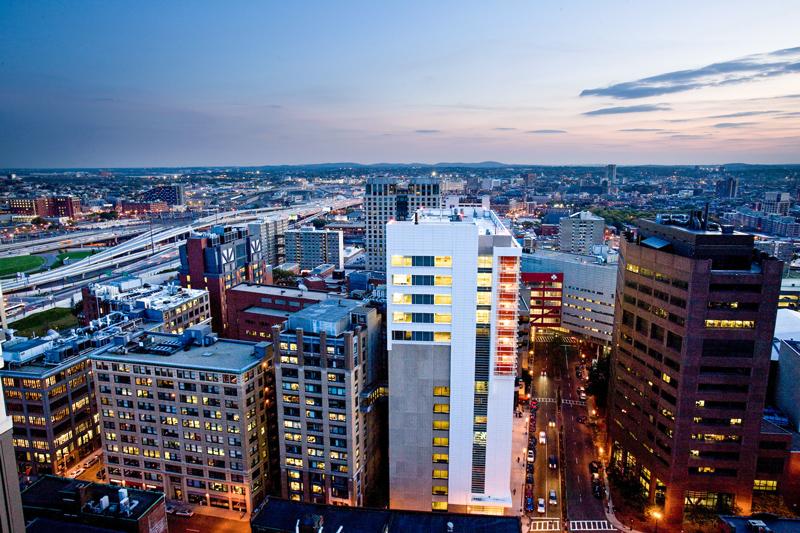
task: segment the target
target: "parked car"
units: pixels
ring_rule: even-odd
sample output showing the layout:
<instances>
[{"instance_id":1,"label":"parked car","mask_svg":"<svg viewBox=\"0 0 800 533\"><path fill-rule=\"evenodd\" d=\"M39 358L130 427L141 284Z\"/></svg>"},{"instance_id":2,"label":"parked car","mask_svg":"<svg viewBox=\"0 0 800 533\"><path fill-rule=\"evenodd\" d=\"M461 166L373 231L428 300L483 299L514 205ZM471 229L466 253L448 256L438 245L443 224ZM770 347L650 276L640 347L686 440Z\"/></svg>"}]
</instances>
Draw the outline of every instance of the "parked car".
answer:
<instances>
[{"instance_id":1,"label":"parked car","mask_svg":"<svg viewBox=\"0 0 800 533\"><path fill-rule=\"evenodd\" d=\"M558 504L556 492L555 490L550 490L549 493L549 499L548 503L551 505L556 505Z\"/></svg>"},{"instance_id":2,"label":"parked car","mask_svg":"<svg viewBox=\"0 0 800 533\"><path fill-rule=\"evenodd\" d=\"M548 426L553 428L556 427L556 424L554 419L550 419L548 422Z\"/></svg>"},{"instance_id":3,"label":"parked car","mask_svg":"<svg viewBox=\"0 0 800 533\"><path fill-rule=\"evenodd\" d=\"M87 460L83 463L83 468L87 469L89 468L98 462L99 462L99 458L97 456L93 456Z\"/></svg>"},{"instance_id":4,"label":"parked car","mask_svg":"<svg viewBox=\"0 0 800 533\"><path fill-rule=\"evenodd\" d=\"M585 401L587 398L587 396L585 392L580 392L579 395L579 399L583 401Z\"/></svg>"},{"instance_id":5,"label":"parked car","mask_svg":"<svg viewBox=\"0 0 800 533\"><path fill-rule=\"evenodd\" d=\"M72 477L75 478L79 477L81 475L85 472L85 469L83 468L78 468L72 473Z\"/></svg>"},{"instance_id":6,"label":"parked car","mask_svg":"<svg viewBox=\"0 0 800 533\"><path fill-rule=\"evenodd\" d=\"M531 474L534 470L534 465L532 462L528 462L526 466L526 472L531 472Z\"/></svg>"},{"instance_id":7,"label":"parked car","mask_svg":"<svg viewBox=\"0 0 800 533\"><path fill-rule=\"evenodd\" d=\"M597 473L601 470L602 466L601 462L594 460L596 461L591 461L589 464L589 469L592 474Z\"/></svg>"},{"instance_id":8,"label":"parked car","mask_svg":"<svg viewBox=\"0 0 800 533\"><path fill-rule=\"evenodd\" d=\"M176 516L186 517L188 518L193 516L194 514L195 513L191 510L187 509L181 509L174 512Z\"/></svg>"},{"instance_id":9,"label":"parked car","mask_svg":"<svg viewBox=\"0 0 800 533\"><path fill-rule=\"evenodd\" d=\"M537 512L541 514L543 514L546 512L545 507L545 499L543 498L538 498L537 508Z\"/></svg>"},{"instance_id":10,"label":"parked car","mask_svg":"<svg viewBox=\"0 0 800 533\"><path fill-rule=\"evenodd\" d=\"M175 506L171 504L167 504L165 507L166 513L169 514L173 514L176 512L176 508Z\"/></svg>"},{"instance_id":11,"label":"parked car","mask_svg":"<svg viewBox=\"0 0 800 533\"><path fill-rule=\"evenodd\" d=\"M96 478L100 480L104 478L106 472L105 468L100 468L96 474Z\"/></svg>"},{"instance_id":12,"label":"parked car","mask_svg":"<svg viewBox=\"0 0 800 533\"><path fill-rule=\"evenodd\" d=\"M549 458L549 468L554 469L556 469L558 465L557 461L557 457L555 455L551 455Z\"/></svg>"},{"instance_id":13,"label":"parked car","mask_svg":"<svg viewBox=\"0 0 800 533\"><path fill-rule=\"evenodd\" d=\"M527 456L527 460L530 464L531 463L535 461L535 453L532 447L528 450Z\"/></svg>"},{"instance_id":14,"label":"parked car","mask_svg":"<svg viewBox=\"0 0 800 533\"><path fill-rule=\"evenodd\" d=\"M547 440L545 431L540 431L539 434L539 444L546 444Z\"/></svg>"},{"instance_id":15,"label":"parked car","mask_svg":"<svg viewBox=\"0 0 800 533\"><path fill-rule=\"evenodd\" d=\"M533 472L527 472L526 475L526 483L534 484L534 477Z\"/></svg>"},{"instance_id":16,"label":"parked car","mask_svg":"<svg viewBox=\"0 0 800 533\"><path fill-rule=\"evenodd\" d=\"M533 498L531 497L526 497L525 504L525 509L528 513L533 511Z\"/></svg>"}]
</instances>

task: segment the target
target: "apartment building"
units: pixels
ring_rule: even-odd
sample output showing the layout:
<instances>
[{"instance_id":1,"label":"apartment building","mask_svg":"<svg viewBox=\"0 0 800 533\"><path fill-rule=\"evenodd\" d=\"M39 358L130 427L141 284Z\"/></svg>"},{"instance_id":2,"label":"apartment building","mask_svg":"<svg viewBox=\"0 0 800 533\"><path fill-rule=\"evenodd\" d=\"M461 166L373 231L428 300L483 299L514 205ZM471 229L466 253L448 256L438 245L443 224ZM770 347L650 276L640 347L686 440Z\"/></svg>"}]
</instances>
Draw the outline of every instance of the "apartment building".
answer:
<instances>
[{"instance_id":1,"label":"apartment building","mask_svg":"<svg viewBox=\"0 0 800 533\"><path fill-rule=\"evenodd\" d=\"M604 219L593 214L587 211L582 211L560 219L559 226L559 249L561 252L585 255L591 255L594 246L602 245L604 242L605 223Z\"/></svg>"},{"instance_id":2,"label":"apartment building","mask_svg":"<svg viewBox=\"0 0 800 533\"><path fill-rule=\"evenodd\" d=\"M413 177L408 180L382 176L367 178L363 207L366 224L365 234L366 254L366 269L386 272L386 224L393 220L403 221L408 219L419 208L442 208L444 200L442 182L438 177L433 176Z\"/></svg>"},{"instance_id":3,"label":"apartment building","mask_svg":"<svg viewBox=\"0 0 800 533\"><path fill-rule=\"evenodd\" d=\"M390 502L391 508L496 514L513 505L510 482L513 403L517 358L517 333L520 247L493 211L478 208L419 211L408 221L394 221L387 224L387 334L389 369L389 418Z\"/></svg>"},{"instance_id":4,"label":"apartment building","mask_svg":"<svg viewBox=\"0 0 800 533\"><path fill-rule=\"evenodd\" d=\"M618 276L608 421L613 466L637 480L649 500L663 506L666 521L680 523L686 506L699 505L720 511L735 505L746 515L750 512L753 490L779 477L785 467L783 457L769 457L775 446L765 443L782 437L764 429L763 415L782 266L781 262L764 254L754 253L753 236L734 232L731 226L716 227L693 215L687 223L641 220L636 238L622 241Z\"/></svg>"},{"instance_id":5,"label":"apartment building","mask_svg":"<svg viewBox=\"0 0 800 533\"><path fill-rule=\"evenodd\" d=\"M322 264L331 264L340 269L344 269L344 252L343 235L341 231L318 230L311 226L304 226L303 228L285 231L285 249L286 261L296 263L305 271L311 270Z\"/></svg>"},{"instance_id":6,"label":"apartment building","mask_svg":"<svg viewBox=\"0 0 800 533\"><path fill-rule=\"evenodd\" d=\"M259 221L251 223L247 226L250 235L257 236L261 239L262 245L261 244L263 258L268 265L277 266L285 261L285 234L289 227L289 222L288 218L282 215L272 215Z\"/></svg>"},{"instance_id":7,"label":"apartment building","mask_svg":"<svg viewBox=\"0 0 800 533\"><path fill-rule=\"evenodd\" d=\"M108 325L91 332L83 328L64 335L54 332L42 337L30 339L22 337L6 341L3 345L5 367L0 372L4 389L5 407L13 423L13 444L20 473L39 475L51 473L62 474L99 447L100 440L89 353L97 347L110 342L113 335L132 330L137 324L118 315L108 316Z\"/></svg>"},{"instance_id":8,"label":"apartment building","mask_svg":"<svg viewBox=\"0 0 800 533\"><path fill-rule=\"evenodd\" d=\"M140 331L117 340L114 344L91 354L102 435L103 451L109 482L116 485L164 492L168 499L250 513L267 494L271 482L269 436L274 434L274 421L268 415L272 386L272 346L267 343L217 340L207 326L195 326L178 335Z\"/></svg>"},{"instance_id":9,"label":"apartment building","mask_svg":"<svg viewBox=\"0 0 800 533\"><path fill-rule=\"evenodd\" d=\"M13 198L9 199L9 206L12 214L45 217L58 217L75 218L81 211L81 204L80 199L72 196L51 196L49 197L23 198Z\"/></svg>"},{"instance_id":10,"label":"apartment building","mask_svg":"<svg viewBox=\"0 0 800 533\"><path fill-rule=\"evenodd\" d=\"M179 277L182 286L191 289L204 289L208 291L213 330L226 337L225 320L227 313L227 291L232 287L244 282L269 284L272 280L271 270L263 258L260 237L251 236L245 228L216 226L207 233L192 235L179 249L180 262Z\"/></svg>"},{"instance_id":11,"label":"apartment building","mask_svg":"<svg viewBox=\"0 0 800 533\"><path fill-rule=\"evenodd\" d=\"M183 205L185 202L185 187L181 184L177 184L175 185L162 185L154 187L144 192L141 196L141 200L147 202L163 202L169 206Z\"/></svg>"},{"instance_id":12,"label":"apartment building","mask_svg":"<svg viewBox=\"0 0 800 533\"><path fill-rule=\"evenodd\" d=\"M278 426L281 433L280 444L281 491L283 497L299 501L357 506L385 506L387 502L377 496L386 490L379 484L381 464L385 457L381 443L381 409L375 405L382 393L376 378L377 360L381 351L381 319L377 310L354 300L330 299L291 314L284 328L274 326Z\"/></svg>"},{"instance_id":13,"label":"apartment building","mask_svg":"<svg viewBox=\"0 0 800 533\"><path fill-rule=\"evenodd\" d=\"M187 328L210 321L210 308L208 291L201 289L190 289L173 285L163 286L146 284L139 278L126 278L115 282L94 284L82 288L82 321L86 326L92 321L114 312L119 312L133 319L138 319L158 325L158 331L170 333L181 333Z\"/></svg>"}]
</instances>

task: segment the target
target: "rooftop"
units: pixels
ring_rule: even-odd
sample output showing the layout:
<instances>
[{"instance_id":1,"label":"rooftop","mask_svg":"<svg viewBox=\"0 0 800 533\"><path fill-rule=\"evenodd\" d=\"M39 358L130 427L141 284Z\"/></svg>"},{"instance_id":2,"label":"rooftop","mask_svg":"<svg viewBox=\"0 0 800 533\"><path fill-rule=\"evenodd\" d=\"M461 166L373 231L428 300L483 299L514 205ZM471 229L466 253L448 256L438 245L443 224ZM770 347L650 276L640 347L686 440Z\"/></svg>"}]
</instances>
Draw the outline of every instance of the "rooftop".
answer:
<instances>
[{"instance_id":1,"label":"rooftop","mask_svg":"<svg viewBox=\"0 0 800 533\"><path fill-rule=\"evenodd\" d=\"M337 336L350 327L350 313L364 304L360 301L336 298L324 301L307 307L294 313L290 317L287 325L288 329L302 329L308 332L318 333L323 331L329 335Z\"/></svg>"},{"instance_id":2,"label":"rooftop","mask_svg":"<svg viewBox=\"0 0 800 533\"><path fill-rule=\"evenodd\" d=\"M269 285L265 285L246 283L241 283L230 290L254 293L269 296L281 296L293 298L302 298L322 301L331 297L328 293L320 291L313 291L296 288Z\"/></svg>"},{"instance_id":3,"label":"rooftop","mask_svg":"<svg viewBox=\"0 0 800 533\"><path fill-rule=\"evenodd\" d=\"M252 518L251 525L254 533L294 533L299 519L301 524L315 521L327 531L347 533L390 533L415 532L448 532L448 523L452 523L454 531L458 533L520 533L521 523L519 517L488 516L472 514L434 513L333 506L306 503L270 498L257 515Z\"/></svg>"},{"instance_id":4,"label":"rooftop","mask_svg":"<svg viewBox=\"0 0 800 533\"><path fill-rule=\"evenodd\" d=\"M79 516L101 516L128 521L137 521L159 503L164 501L164 493L127 488L128 507L126 512L125 503L121 508L120 503L125 494L120 492L120 487L50 475L46 475L39 478L21 493L23 508L69 514L71 506L78 505L80 509ZM108 496L108 506L102 510L100 503L104 496Z\"/></svg>"},{"instance_id":5,"label":"rooftop","mask_svg":"<svg viewBox=\"0 0 800 533\"><path fill-rule=\"evenodd\" d=\"M99 360L203 370L208 370L231 373L241 373L259 364L262 360L269 343L264 342L258 343L230 340L221 340L213 341L214 337L201 334L206 328L195 326L186 330L182 335L162 333L146 333L123 345L117 345L94 354L93 358Z\"/></svg>"},{"instance_id":6,"label":"rooftop","mask_svg":"<svg viewBox=\"0 0 800 533\"><path fill-rule=\"evenodd\" d=\"M464 208L442 209L421 209L416 212L414 219L403 221L390 221L389 224L438 224L442 225L459 224L471 224L477 227L481 235L503 235L508 236L512 235L493 211L477 207L466 207Z\"/></svg>"}]
</instances>

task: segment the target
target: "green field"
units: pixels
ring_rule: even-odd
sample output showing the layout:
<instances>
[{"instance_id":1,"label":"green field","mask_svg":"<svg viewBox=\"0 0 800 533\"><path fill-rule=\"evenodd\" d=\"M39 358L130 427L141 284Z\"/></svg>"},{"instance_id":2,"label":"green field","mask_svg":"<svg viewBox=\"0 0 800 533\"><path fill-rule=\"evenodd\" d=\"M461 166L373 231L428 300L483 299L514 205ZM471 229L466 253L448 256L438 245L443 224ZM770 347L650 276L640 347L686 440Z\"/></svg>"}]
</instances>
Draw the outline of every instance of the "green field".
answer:
<instances>
[{"instance_id":1,"label":"green field","mask_svg":"<svg viewBox=\"0 0 800 533\"><path fill-rule=\"evenodd\" d=\"M53 308L29 316L9 324L10 328L17 330L17 335L29 337L34 334L41 336L49 329L59 330L76 326L79 322L70 309L62 308Z\"/></svg>"},{"instance_id":2,"label":"green field","mask_svg":"<svg viewBox=\"0 0 800 533\"><path fill-rule=\"evenodd\" d=\"M59 253L55 262L53 263L52 268L63 266L64 260L68 258L72 261L76 261L84 258L94 254L96 252L93 250L88 250L84 251L80 251L66 252Z\"/></svg>"},{"instance_id":3,"label":"green field","mask_svg":"<svg viewBox=\"0 0 800 533\"><path fill-rule=\"evenodd\" d=\"M38 256L26 255L27 256L7 257L0 258L0 277L4 277L13 275L19 272L24 272L40 268L45 262L44 258Z\"/></svg>"}]
</instances>

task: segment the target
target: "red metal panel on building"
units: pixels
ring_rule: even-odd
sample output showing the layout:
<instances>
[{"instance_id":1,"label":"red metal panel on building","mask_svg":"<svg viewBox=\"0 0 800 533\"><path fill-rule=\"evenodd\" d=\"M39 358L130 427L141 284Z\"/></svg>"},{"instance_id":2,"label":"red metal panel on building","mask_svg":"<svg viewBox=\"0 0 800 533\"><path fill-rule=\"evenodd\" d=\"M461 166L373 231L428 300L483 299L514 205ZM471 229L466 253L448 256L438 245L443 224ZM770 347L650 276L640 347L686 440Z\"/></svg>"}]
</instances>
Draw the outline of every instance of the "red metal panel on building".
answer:
<instances>
[{"instance_id":1,"label":"red metal panel on building","mask_svg":"<svg viewBox=\"0 0 800 533\"><path fill-rule=\"evenodd\" d=\"M561 327L561 318L563 286L563 273L536 273L526 272L521 274L521 281L529 291L530 325L536 327L551 327L556 328Z\"/></svg>"}]
</instances>

